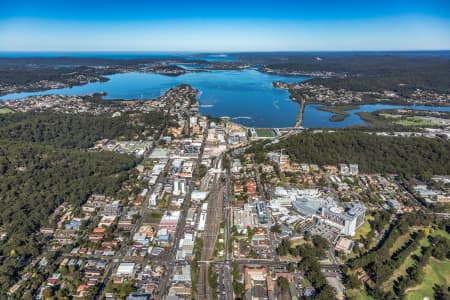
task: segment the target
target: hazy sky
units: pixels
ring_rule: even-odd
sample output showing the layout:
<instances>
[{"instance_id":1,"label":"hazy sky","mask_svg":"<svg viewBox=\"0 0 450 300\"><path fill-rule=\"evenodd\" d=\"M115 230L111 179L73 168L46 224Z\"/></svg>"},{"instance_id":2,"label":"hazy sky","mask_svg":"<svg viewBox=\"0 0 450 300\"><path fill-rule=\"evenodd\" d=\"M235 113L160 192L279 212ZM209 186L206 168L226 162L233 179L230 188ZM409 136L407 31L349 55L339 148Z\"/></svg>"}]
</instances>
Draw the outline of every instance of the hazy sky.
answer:
<instances>
[{"instance_id":1,"label":"hazy sky","mask_svg":"<svg viewBox=\"0 0 450 300\"><path fill-rule=\"evenodd\" d=\"M98 1L75 0L71 1L57 0L0 0L0 51L210 51L245 51L344 50L423 50L450 49L450 0L415 0L323 1L312 0L306 1L264 0L252 1L238 0L218 1L182 1L174 0L156 1L110 0Z\"/></svg>"}]
</instances>

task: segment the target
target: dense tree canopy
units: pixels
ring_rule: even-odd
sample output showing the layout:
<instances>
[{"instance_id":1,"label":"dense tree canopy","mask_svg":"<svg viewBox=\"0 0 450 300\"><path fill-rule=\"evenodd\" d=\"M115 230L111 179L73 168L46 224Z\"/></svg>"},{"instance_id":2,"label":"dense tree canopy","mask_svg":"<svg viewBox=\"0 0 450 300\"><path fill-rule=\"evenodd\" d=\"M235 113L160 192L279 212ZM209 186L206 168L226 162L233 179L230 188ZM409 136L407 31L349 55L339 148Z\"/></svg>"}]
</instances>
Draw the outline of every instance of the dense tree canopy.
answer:
<instances>
[{"instance_id":1,"label":"dense tree canopy","mask_svg":"<svg viewBox=\"0 0 450 300\"><path fill-rule=\"evenodd\" d=\"M158 134L172 121L161 112L141 113L126 113L114 118L108 115L95 116L86 114L60 114L45 112L43 113L17 113L0 116L0 227L8 234L0 246L0 291L4 292L18 279L21 268L30 262L30 258L39 254L46 243L38 233L40 227L49 225L49 217L60 204L67 203L77 208L93 193L113 195L121 188L123 182L128 179L132 170L139 160L135 157L108 152L96 153L85 151L87 147L91 147L97 140L105 138L111 139L118 138L142 138Z\"/></svg>"},{"instance_id":2,"label":"dense tree canopy","mask_svg":"<svg viewBox=\"0 0 450 300\"><path fill-rule=\"evenodd\" d=\"M248 150L250 152L262 152L270 150L285 149L293 161L300 163L308 162L322 165L344 163L358 163L360 171L370 173L394 173L403 175L416 176L421 175L425 177L434 174L450 174L450 141L439 139L434 139L419 137L401 137L381 136L355 131L343 131L316 133L307 131L300 134L291 136L277 143L264 148L261 143Z\"/></svg>"},{"instance_id":3,"label":"dense tree canopy","mask_svg":"<svg viewBox=\"0 0 450 300\"><path fill-rule=\"evenodd\" d=\"M143 134L146 130L147 135L153 135L161 131L171 120L160 112L138 113L134 114L128 113L122 115L114 118L109 115L96 116L89 114L57 114L49 112L47 113L22 113L6 114L0 115L0 137L13 140L51 144L59 147L70 148L85 148L93 146L94 142L106 138L110 139L122 137L129 139L136 137L143 138Z\"/></svg>"},{"instance_id":4,"label":"dense tree canopy","mask_svg":"<svg viewBox=\"0 0 450 300\"><path fill-rule=\"evenodd\" d=\"M402 95L409 95L417 89L431 90L442 93L450 92L448 81L450 74L450 60L446 57L434 57L422 55L401 55L392 53L383 55L358 53L345 55L333 53L323 53L318 56L322 59L317 59L317 55L301 53L242 53L236 55L241 59L253 63L260 64L280 72L335 72L337 76L326 78L314 78L310 81L315 84L320 84L333 89L345 89L357 91L371 91L382 92L386 90L392 90Z\"/></svg>"},{"instance_id":5,"label":"dense tree canopy","mask_svg":"<svg viewBox=\"0 0 450 300\"><path fill-rule=\"evenodd\" d=\"M0 140L0 224L7 233L7 237L0 246L0 287L8 286L16 276L20 267L29 257L38 253L41 245L36 234L41 225L45 225L49 216L57 206L65 202L78 206L84 202L90 194L95 193L113 194L120 188L123 181L128 178L129 170L137 164L136 158L129 156L110 153L90 153L73 150L61 149L37 144Z\"/></svg>"}]
</instances>

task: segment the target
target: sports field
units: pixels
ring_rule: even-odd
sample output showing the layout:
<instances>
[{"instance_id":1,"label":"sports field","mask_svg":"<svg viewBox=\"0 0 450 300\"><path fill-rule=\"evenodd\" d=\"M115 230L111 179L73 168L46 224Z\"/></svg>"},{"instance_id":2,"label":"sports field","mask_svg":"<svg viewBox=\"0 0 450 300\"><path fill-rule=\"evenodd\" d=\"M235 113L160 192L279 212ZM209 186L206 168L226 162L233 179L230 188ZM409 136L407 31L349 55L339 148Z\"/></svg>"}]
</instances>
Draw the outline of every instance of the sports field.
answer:
<instances>
[{"instance_id":1,"label":"sports field","mask_svg":"<svg viewBox=\"0 0 450 300\"><path fill-rule=\"evenodd\" d=\"M255 128L256 134L257 132L258 137L274 137L275 135L273 129L261 129Z\"/></svg>"}]
</instances>

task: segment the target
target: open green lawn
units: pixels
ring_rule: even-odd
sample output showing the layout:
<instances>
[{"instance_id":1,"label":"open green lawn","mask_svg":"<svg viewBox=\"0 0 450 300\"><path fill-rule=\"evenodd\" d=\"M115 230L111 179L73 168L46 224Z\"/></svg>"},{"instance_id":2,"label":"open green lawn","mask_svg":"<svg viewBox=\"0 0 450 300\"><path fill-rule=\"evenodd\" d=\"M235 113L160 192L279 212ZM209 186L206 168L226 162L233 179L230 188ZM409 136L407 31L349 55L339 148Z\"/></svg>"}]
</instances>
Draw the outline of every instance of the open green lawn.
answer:
<instances>
[{"instance_id":1,"label":"open green lawn","mask_svg":"<svg viewBox=\"0 0 450 300\"><path fill-rule=\"evenodd\" d=\"M258 137L274 137L275 135L274 136L274 131L271 129L261 129L255 128L256 134L257 132Z\"/></svg>"},{"instance_id":2,"label":"open green lawn","mask_svg":"<svg viewBox=\"0 0 450 300\"><path fill-rule=\"evenodd\" d=\"M392 289L393 283L400 275L405 274L406 274L406 270L415 263L415 262L413 258L414 255L420 256L421 254L421 248L429 246L429 242L427 238L425 237L420 241L420 245L417 250L411 253L405 260L399 268L397 268L389 279L383 283L382 287L386 290L388 289ZM403 236L402 236L398 239L402 239ZM399 249L402 245L404 244L400 244ZM394 252L392 250L391 254ZM393 245L397 244L397 242ZM403 241L406 242L406 240Z\"/></svg>"},{"instance_id":3,"label":"open green lawn","mask_svg":"<svg viewBox=\"0 0 450 300\"><path fill-rule=\"evenodd\" d=\"M435 123L420 117L412 116L414 117L407 117L406 119L397 121L397 122L394 123L400 125L405 126L439 126L439 124Z\"/></svg>"},{"instance_id":4,"label":"open green lawn","mask_svg":"<svg viewBox=\"0 0 450 300\"><path fill-rule=\"evenodd\" d=\"M390 119L397 119L403 116L401 115L392 114L384 113L380 113L379 115L385 118Z\"/></svg>"},{"instance_id":5,"label":"open green lawn","mask_svg":"<svg viewBox=\"0 0 450 300\"><path fill-rule=\"evenodd\" d=\"M370 231L371 230L369 222L370 221L374 219L374 217L370 215L369 215L367 216L366 217L364 223L358 228L356 232L355 239L356 240L360 239L361 237L365 238Z\"/></svg>"},{"instance_id":6,"label":"open green lawn","mask_svg":"<svg viewBox=\"0 0 450 300\"><path fill-rule=\"evenodd\" d=\"M408 289L406 293L406 299L415 300L422 300L426 297L433 300L433 286L437 284L446 286L450 285L450 260L440 261L432 258L429 264L425 268L425 274L423 282L419 285ZM428 238L426 237L421 240L420 241L418 249L405 259L401 266L395 270L392 276L387 280L381 286L385 291L392 290L394 280L395 280L400 276L406 274L406 270L415 263L413 256L421 256L421 247L429 247L430 245ZM398 249L403 246L406 241L410 238L409 234L420 229L421 229L433 236L443 236L450 239L450 234L443 230L430 230L430 228L418 227L411 227L409 233L401 236L399 238L390 249L390 254L394 253L396 249ZM364 288L359 289L361 290L347 290L347 295L352 299L373 299L366 292Z\"/></svg>"},{"instance_id":7,"label":"open green lawn","mask_svg":"<svg viewBox=\"0 0 450 300\"><path fill-rule=\"evenodd\" d=\"M417 250L413 252L410 256L408 256L400 267L396 269L391 277L387 281L383 283L382 287L386 290L391 289L394 281L396 279L402 274L406 274L406 270L416 262L411 258L415 255L420 256L422 247L429 247L429 242L428 238L425 238L420 241L420 245ZM443 230L436 230L431 233L431 235L436 236L442 236L450 238L450 234ZM408 235L404 235L399 238L391 249L397 246L398 248L402 246L407 239L404 238L404 236L410 236ZM450 262L448 262L449 271L447 271L447 277L450 277ZM414 231L419 228L412 229L410 232ZM404 240L402 244L400 240ZM391 254L395 251L391 250ZM426 274L425 278L428 276Z\"/></svg>"},{"instance_id":8,"label":"open green lawn","mask_svg":"<svg viewBox=\"0 0 450 300\"><path fill-rule=\"evenodd\" d=\"M4 107L5 108L0 108L0 114L4 114L13 113L14 111L8 108Z\"/></svg>"},{"instance_id":9,"label":"open green lawn","mask_svg":"<svg viewBox=\"0 0 450 300\"><path fill-rule=\"evenodd\" d=\"M406 299L413 300L422 300L426 297L433 300L433 287L435 284L447 286L450 285L450 261L438 261L434 259L431 259L429 264L425 268L425 274L423 282L419 285L410 289L406 294Z\"/></svg>"},{"instance_id":10,"label":"open green lawn","mask_svg":"<svg viewBox=\"0 0 450 300\"><path fill-rule=\"evenodd\" d=\"M308 244L312 244L312 242L310 241L306 241L305 239L301 238L295 238L297 239L292 239L290 240L291 244L291 248L295 248L295 247L306 243Z\"/></svg>"},{"instance_id":11,"label":"open green lawn","mask_svg":"<svg viewBox=\"0 0 450 300\"><path fill-rule=\"evenodd\" d=\"M393 245L389 250L389 254L391 255L396 251L402 247L407 241L411 239L411 233L414 231L412 230L411 230L407 233L402 235L395 241Z\"/></svg>"},{"instance_id":12,"label":"open green lawn","mask_svg":"<svg viewBox=\"0 0 450 300\"><path fill-rule=\"evenodd\" d=\"M362 289L354 289L348 290L346 291L347 295L350 299L361 300L374 300L374 298L373 298L366 293L365 289L361 288Z\"/></svg>"},{"instance_id":13,"label":"open green lawn","mask_svg":"<svg viewBox=\"0 0 450 300\"><path fill-rule=\"evenodd\" d=\"M433 236L440 236L444 237L448 239L450 239L450 234L444 230L438 229L440 230L434 230L432 233Z\"/></svg>"}]
</instances>

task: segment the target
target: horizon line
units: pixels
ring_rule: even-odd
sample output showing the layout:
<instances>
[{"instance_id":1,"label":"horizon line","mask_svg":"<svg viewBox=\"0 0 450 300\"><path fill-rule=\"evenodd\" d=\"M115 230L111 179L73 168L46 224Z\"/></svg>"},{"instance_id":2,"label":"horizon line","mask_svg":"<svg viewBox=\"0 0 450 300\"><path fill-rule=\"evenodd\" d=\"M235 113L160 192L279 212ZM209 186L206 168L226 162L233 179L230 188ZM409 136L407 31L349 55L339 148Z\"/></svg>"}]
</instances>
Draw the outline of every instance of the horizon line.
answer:
<instances>
[{"instance_id":1,"label":"horizon line","mask_svg":"<svg viewBox=\"0 0 450 300\"><path fill-rule=\"evenodd\" d=\"M237 50L233 51L207 50L0 50L0 53L96 53L94 52L103 53L175 53L202 53L209 54L207 53L215 54L224 53L222 54L233 53L300 53L323 52L420 52L429 52L446 51L450 51L450 48L444 48L442 49L370 49L362 49L340 50Z\"/></svg>"}]
</instances>

